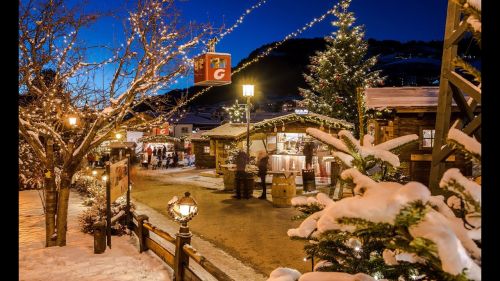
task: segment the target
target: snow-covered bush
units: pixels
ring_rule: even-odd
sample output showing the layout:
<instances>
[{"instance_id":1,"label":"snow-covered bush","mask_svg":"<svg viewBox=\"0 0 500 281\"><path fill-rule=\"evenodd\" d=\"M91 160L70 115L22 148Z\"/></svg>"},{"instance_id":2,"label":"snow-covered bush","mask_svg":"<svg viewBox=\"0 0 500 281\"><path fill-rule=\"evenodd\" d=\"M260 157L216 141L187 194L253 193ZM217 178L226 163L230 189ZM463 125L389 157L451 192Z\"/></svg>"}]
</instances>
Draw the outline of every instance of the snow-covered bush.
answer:
<instances>
[{"instance_id":1,"label":"snow-covered bush","mask_svg":"<svg viewBox=\"0 0 500 281\"><path fill-rule=\"evenodd\" d=\"M83 204L90 207L79 216L80 225L83 233L93 233L93 225L97 222L106 218L106 193L105 186L102 185L100 181L91 176L86 175L80 171L76 175L73 186L81 195L85 197ZM126 211L126 196L121 196L116 201L111 204L111 215L112 217L116 215L121 211ZM112 235L123 235L126 231L125 216L122 216L120 220L115 223L112 227ZM131 210L133 210L134 206L131 201Z\"/></svg>"},{"instance_id":2,"label":"snow-covered bush","mask_svg":"<svg viewBox=\"0 0 500 281\"><path fill-rule=\"evenodd\" d=\"M19 138L19 161L18 165L19 171L19 177L18 181L20 190L29 189L41 189L43 186L43 171L42 164L35 154L30 146L26 142L23 138Z\"/></svg>"}]
</instances>

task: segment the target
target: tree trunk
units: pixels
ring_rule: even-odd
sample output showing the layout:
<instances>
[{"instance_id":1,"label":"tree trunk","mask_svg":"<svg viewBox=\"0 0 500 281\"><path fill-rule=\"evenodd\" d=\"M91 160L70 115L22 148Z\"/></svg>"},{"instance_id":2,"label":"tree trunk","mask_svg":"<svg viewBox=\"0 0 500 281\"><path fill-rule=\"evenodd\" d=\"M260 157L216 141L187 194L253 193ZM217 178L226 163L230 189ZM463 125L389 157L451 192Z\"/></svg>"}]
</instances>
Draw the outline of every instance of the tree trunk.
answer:
<instances>
[{"instance_id":1,"label":"tree trunk","mask_svg":"<svg viewBox=\"0 0 500 281\"><path fill-rule=\"evenodd\" d=\"M66 244L67 223L69 196L70 191L69 188L73 174L73 172L65 171L61 171L61 180L60 184L58 200L57 217L57 246L65 246Z\"/></svg>"},{"instance_id":2,"label":"tree trunk","mask_svg":"<svg viewBox=\"0 0 500 281\"><path fill-rule=\"evenodd\" d=\"M46 231L46 247L55 246L56 244L55 237L53 237L55 230L55 218L57 207L57 197L55 179L54 168L53 139L48 139L46 145L46 159L47 161L46 166L47 170L45 176L45 199L46 211L45 215Z\"/></svg>"}]
</instances>

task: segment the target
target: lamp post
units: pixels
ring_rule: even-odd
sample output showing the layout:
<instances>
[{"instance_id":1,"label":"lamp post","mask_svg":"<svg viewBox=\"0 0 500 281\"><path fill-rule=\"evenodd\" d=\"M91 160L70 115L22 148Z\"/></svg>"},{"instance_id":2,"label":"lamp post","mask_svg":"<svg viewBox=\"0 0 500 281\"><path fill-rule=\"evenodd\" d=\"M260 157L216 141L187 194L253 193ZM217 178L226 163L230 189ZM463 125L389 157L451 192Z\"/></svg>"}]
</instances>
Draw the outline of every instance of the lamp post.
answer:
<instances>
[{"instance_id":1,"label":"lamp post","mask_svg":"<svg viewBox=\"0 0 500 281\"><path fill-rule=\"evenodd\" d=\"M185 196L179 200L176 196L171 200L168 203L167 209L170 216L176 221L182 223L179 231L176 235L176 243L174 261L174 280L179 281L184 280L184 268L189 267L189 256L183 251L183 246L190 243L192 235L187 224L198 212L197 202L191 197L189 192L185 192Z\"/></svg>"},{"instance_id":2,"label":"lamp post","mask_svg":"<svg viewBox=\"0 0 500 281\"><path fill-rule=\"evenodd\" d=\"M249 135L250 115L250 100L254 95L254 85L245 84L247 85L243 85L243 96L248 98L247 99L246 111L247 129L247 151L246 149L247 155L247 163L248 163L250 158L249 155L249 150L250 144L249 139Z\"/></svg>"}]
</instances>

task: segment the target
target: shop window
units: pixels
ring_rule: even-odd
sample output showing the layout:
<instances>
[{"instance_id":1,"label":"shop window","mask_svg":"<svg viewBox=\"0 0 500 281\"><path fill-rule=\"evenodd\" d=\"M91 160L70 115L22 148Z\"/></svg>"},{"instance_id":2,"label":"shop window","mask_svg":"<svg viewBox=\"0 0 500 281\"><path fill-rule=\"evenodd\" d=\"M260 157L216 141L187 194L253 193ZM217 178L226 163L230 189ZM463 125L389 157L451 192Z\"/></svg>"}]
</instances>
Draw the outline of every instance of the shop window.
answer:
<instances>
[{"instance_id":1,"label":"shop window","mask_svg":"<svg viewBox=\"0 0 500 281\"><path fill-rule=\"evenodd\" d=\"M435 130L433 129L427 128L423 128L421 131L421 148L432 148L433 146L435 134Z\"/></svg>"},{"instance_id":2,"label":"shop window","mask_svg":"<svg viewBox=\"0 0 500 281\"><path fill-rule=\"evenodd\" d=\"M209 154L210 152L210 146L204 146L204 153Z\"/></svg>"},{"instance_id":3,"label":"shop window","mask_svg":"<svg viewBox=\"0 0 500 281\"><path fill-rule=\"evenodd\" d=\"M226 60L223 58L211 58L210 63L211 68L225 68L226 66Z\"/></svg>"},{"instance_id":4,"label":"shop window","mask_svg":"<svg viewBox=\"0 0 500 281\"><path fill-rule=\"evenodd\" d=\"M304 143L304 139L305 135L304 133L277 133L277 153L280 154L300 154Z\"/></svg>"},{"instance_id":5,"label":"shop window","mask_svg":"<svg viewBox=\"0 0 500 281\"><path fill-rule=\"evenodd\" d=\"M188 129L190 128L186 127L181 127L181 133L183 134L187 134L189 130Z\"/></svg>"}]
</instances>

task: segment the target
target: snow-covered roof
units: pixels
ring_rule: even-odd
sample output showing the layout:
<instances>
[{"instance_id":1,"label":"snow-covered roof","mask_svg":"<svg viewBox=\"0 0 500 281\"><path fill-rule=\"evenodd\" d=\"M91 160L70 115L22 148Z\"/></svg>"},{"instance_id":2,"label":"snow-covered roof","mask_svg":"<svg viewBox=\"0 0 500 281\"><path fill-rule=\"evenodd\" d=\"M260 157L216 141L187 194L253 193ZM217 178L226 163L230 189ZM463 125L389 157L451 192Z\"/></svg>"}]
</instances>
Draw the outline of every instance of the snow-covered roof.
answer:
<instances>
[{"instance_id":1,"label":"snow-covered roof","mask_svg":"<svg viewBox=\"0 0 500 281\"><path fill-rule=\"evenodd\" d=\"M187 137L188 140L202 140L206 138L203 137L203 133L207 132L207 130L200 130L195 133L193 133L188 136Z\"/></svg>"},{"instance_id":2,"label":"snow-covered roof","mask_svg":"<svg viewBox=\"0 0 500 281\"><path fill-rule=\"evenodd\" d=\"M325 116L317 113L309 112L308 114L300 115L295 113L291 113L268 119L263 120L252 124L250 124L250 131L254 132L260 129L268 127L274 124L281 126L284 122L285 124L301 120L313 123L322 124L326 127L345 129L353 128L353 124L349 122ZM234 138L238 138L246 134L246 123L227 123L225 124L203 133L202 136L209 137Z\"/></svg>"},{"instance_id":3,"label":"snow-covered roof","mask_svg":"<svg viewBox=\"0 0 500 281\"><path fill-rule=\"evenodd\" d=\"M202 133L202 136L208 136L206 137L213 136L227 138L237 138L245 134L247 129L247 125L242 123L227 123L206 132ZM250 129L252 129L254 125L250 124Z\"/></svg>"},{"instance_id":4,"label":"snow-covered roof","mask_svg":"<svg viewBox=\"0 0 500 281\"><path fill-rule=\"evenodd\" d=\"M401 108L430 107L436 109L438 105L439 87L384 87L380 88L369 88L365 89L365 104L368 109ZM453 100L453 105L456 106L456 104ZM465 99L468 99L467 95Z\"/></svg>"},{"instance_id":5,"label":"snow-covered roof","mask_svg":"<svg viewBox=\"0 0 500 281\"><path fill-rule=\"evenodd\" d=\"M305 114L300 114L292 113L284 115L269 119L265 119L262 121L255 123L254 125L256 129L267 125L270 123L275 123L291 121L300 120L300 119L311 122L320 124L321 122L324 126L328 127L329 126L335 128L353 128L353 124L349 122L319 114L312 112Z\"/></svg>"}]
</instances>

